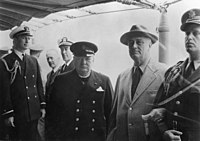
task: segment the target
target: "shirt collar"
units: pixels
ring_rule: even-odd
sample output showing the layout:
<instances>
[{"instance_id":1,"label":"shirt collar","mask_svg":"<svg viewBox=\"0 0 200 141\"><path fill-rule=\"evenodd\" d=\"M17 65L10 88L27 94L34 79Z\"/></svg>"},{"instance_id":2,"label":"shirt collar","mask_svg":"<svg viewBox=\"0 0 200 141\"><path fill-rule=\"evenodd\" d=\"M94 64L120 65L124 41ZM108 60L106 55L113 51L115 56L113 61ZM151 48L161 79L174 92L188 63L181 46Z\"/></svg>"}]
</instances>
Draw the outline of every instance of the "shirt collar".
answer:
<instances>
[{"instance_id":1,"label":"shirt collar","mask_svg":"<svg viewBox=\"0 0 200 141\"><path fill-rule=\"evenodd\" d=\"M200 67L200 60L195 60L193 61L195 70ZM187 68L190 63L191 61L190 57L187 65Z\"/></svg>"},{"instance_id":2,"label":"shirt collar","mask_svg":"<svg viewBox=\"0 0 200 141\"><path fill-rule=\"evenodd\" d=\"M68 67L69 65L72 61L74 59L69 60L66 64Z\"/></svg>"},{"instance_id":3,"label":"shirt collar","mask_svg":"<svg viewBox=\"0 0 200 141\"><path fill-rule=\"evenodd\" d=\"M55 68L51 70L55 73L60 67L58 65L56 68Z\"/></svg>"},{"instance_id":4,"label":"shirt collar","mask_svg":"<svg viewBox=\"0 0 200 141\"><path fill-rule=\"evenodd\" d=\"M148 59L141 65L139 67L142 72L143 74L146 67L150 60L150 58ZM134 65L134 71L136 67L138 67Z\"/></svg>"},{"instance_id":5,"label":"shirt collar","mask_svg":"<svg viewBox=\"0 0 200 141\"><path fill-rule=\"evenodd\" d=\"M23 60L23 58L25 54L26 53L23 53L15 49L14 50L15 54L22 60Z\"/></svg>"}]
</instances>

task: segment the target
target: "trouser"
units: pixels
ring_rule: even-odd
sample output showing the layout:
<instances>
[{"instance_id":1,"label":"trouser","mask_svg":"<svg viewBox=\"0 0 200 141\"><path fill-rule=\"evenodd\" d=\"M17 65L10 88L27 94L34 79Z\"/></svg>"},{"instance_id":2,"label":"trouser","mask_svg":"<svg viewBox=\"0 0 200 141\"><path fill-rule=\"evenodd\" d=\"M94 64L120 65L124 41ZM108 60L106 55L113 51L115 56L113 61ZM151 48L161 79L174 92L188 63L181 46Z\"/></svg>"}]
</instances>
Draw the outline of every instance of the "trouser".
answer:
<instances>
[{"instance_id":1,"label":"trouser","mask_svg":"<svg viewBox=\"0 0 200 141\"><path fill-rule=\"evenodd\" d=\"M16 129L17 137L16 136L17 140L24 141L38 141L39 139L39 135L37 125L38 127L38 120L34 120L34 121L27 122L19 124L16 124L16 128L14 129Z\"/></svg>"}]
</instances>

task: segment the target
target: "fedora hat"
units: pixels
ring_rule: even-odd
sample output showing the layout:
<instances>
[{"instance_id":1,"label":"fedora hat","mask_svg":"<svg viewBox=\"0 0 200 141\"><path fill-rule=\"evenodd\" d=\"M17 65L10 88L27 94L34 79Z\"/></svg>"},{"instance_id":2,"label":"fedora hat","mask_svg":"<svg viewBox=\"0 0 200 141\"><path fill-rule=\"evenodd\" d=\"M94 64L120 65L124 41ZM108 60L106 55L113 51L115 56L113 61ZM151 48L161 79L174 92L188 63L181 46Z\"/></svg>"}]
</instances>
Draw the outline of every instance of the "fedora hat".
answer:
<instances>
[{"instance_id":1,"label":"fedora hat","mask_svg":"<svg viewBox=\"0 0 200 141\"><path fill-rule=\"evenodd\" d=\"M193 24L195 24L200 25L200 9L193 9L189 10L183 14L182 18L181 19L182 24L180 28L182 31L185 31L188 25Z\"/></svg>"},{"instance_id":2,"label":"fedora hat","mask_svg":"<svg viewBox=\"0 0 200 141\"><path fill-rule=\"evenodd\" d=\"M128 45L128 43L130 39L130 38L135 37L146 37L150 39L151 39L152 43L154 44L158 39L158 37L149 31L145 26L139 25L133 25L130 30L130 31L123 34L120 39L121 43L126 44L124 45Z\"/></svg>"}]
</instances>

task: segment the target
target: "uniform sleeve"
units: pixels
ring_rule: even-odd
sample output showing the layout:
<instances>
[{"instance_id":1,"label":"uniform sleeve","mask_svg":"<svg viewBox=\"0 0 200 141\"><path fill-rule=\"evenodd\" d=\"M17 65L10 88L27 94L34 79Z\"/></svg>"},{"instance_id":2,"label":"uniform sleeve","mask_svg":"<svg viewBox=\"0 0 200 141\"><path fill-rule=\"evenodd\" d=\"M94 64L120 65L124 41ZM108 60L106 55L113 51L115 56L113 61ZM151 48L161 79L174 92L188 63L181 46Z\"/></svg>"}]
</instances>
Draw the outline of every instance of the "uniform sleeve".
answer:
<instances>
[{"instance_id":1,"label":"uniform sleeve","mask_svg":"<svg viewBox=\"0 0 200 141\"><path fill-rule=\"evenodd\" d=\"M3 108L2 114L4 118L8 118L9 117L14 116L14 112L11 100L10 91L10 74L6 69L5 65L1 59L0 62L0 75L1 73L0 80L2 81L1 84L1 89L0 91L1 95L0 93L2 100L2 110Z\"/></svg>"},{"instance_id":2,"label":"uniform sleeve","mask_svg":"<svg viewBox=\"0 0 200 141\"><path fill-rule=\"evenodd\" d=\"M43 86L41 74L40 67L37 60L36 59L37 64L36 62L37 66L37 89L40 100L40 104L41 108L42 109L46 107L45 97L44 92L44 87Z\"/></svg>"}]
</instances>

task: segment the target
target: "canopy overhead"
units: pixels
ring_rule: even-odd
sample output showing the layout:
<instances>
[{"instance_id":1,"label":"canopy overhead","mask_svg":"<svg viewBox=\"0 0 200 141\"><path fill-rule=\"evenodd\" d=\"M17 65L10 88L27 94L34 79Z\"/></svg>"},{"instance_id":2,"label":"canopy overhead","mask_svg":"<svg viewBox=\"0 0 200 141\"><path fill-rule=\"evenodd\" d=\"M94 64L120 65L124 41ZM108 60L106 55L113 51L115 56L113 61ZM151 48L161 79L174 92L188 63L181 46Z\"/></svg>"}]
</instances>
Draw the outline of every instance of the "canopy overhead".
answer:
<instances>
[{"instance_id":1,"label":"canopy overhead","mask_svg":"<svg viewBox=\"0 0 200 141\"><path fill-rule=\"evenodd\" d=\"M1 0L0 5L0 30L2 31L6 30L11 29L15 26L19 26L24 21L29 21L32 17L37 18L42 18L52 13L59 12L59 11L68 10L76 8L79 8L96 4L110 2L114 0Z\"/></svg>"}]
</instances>

